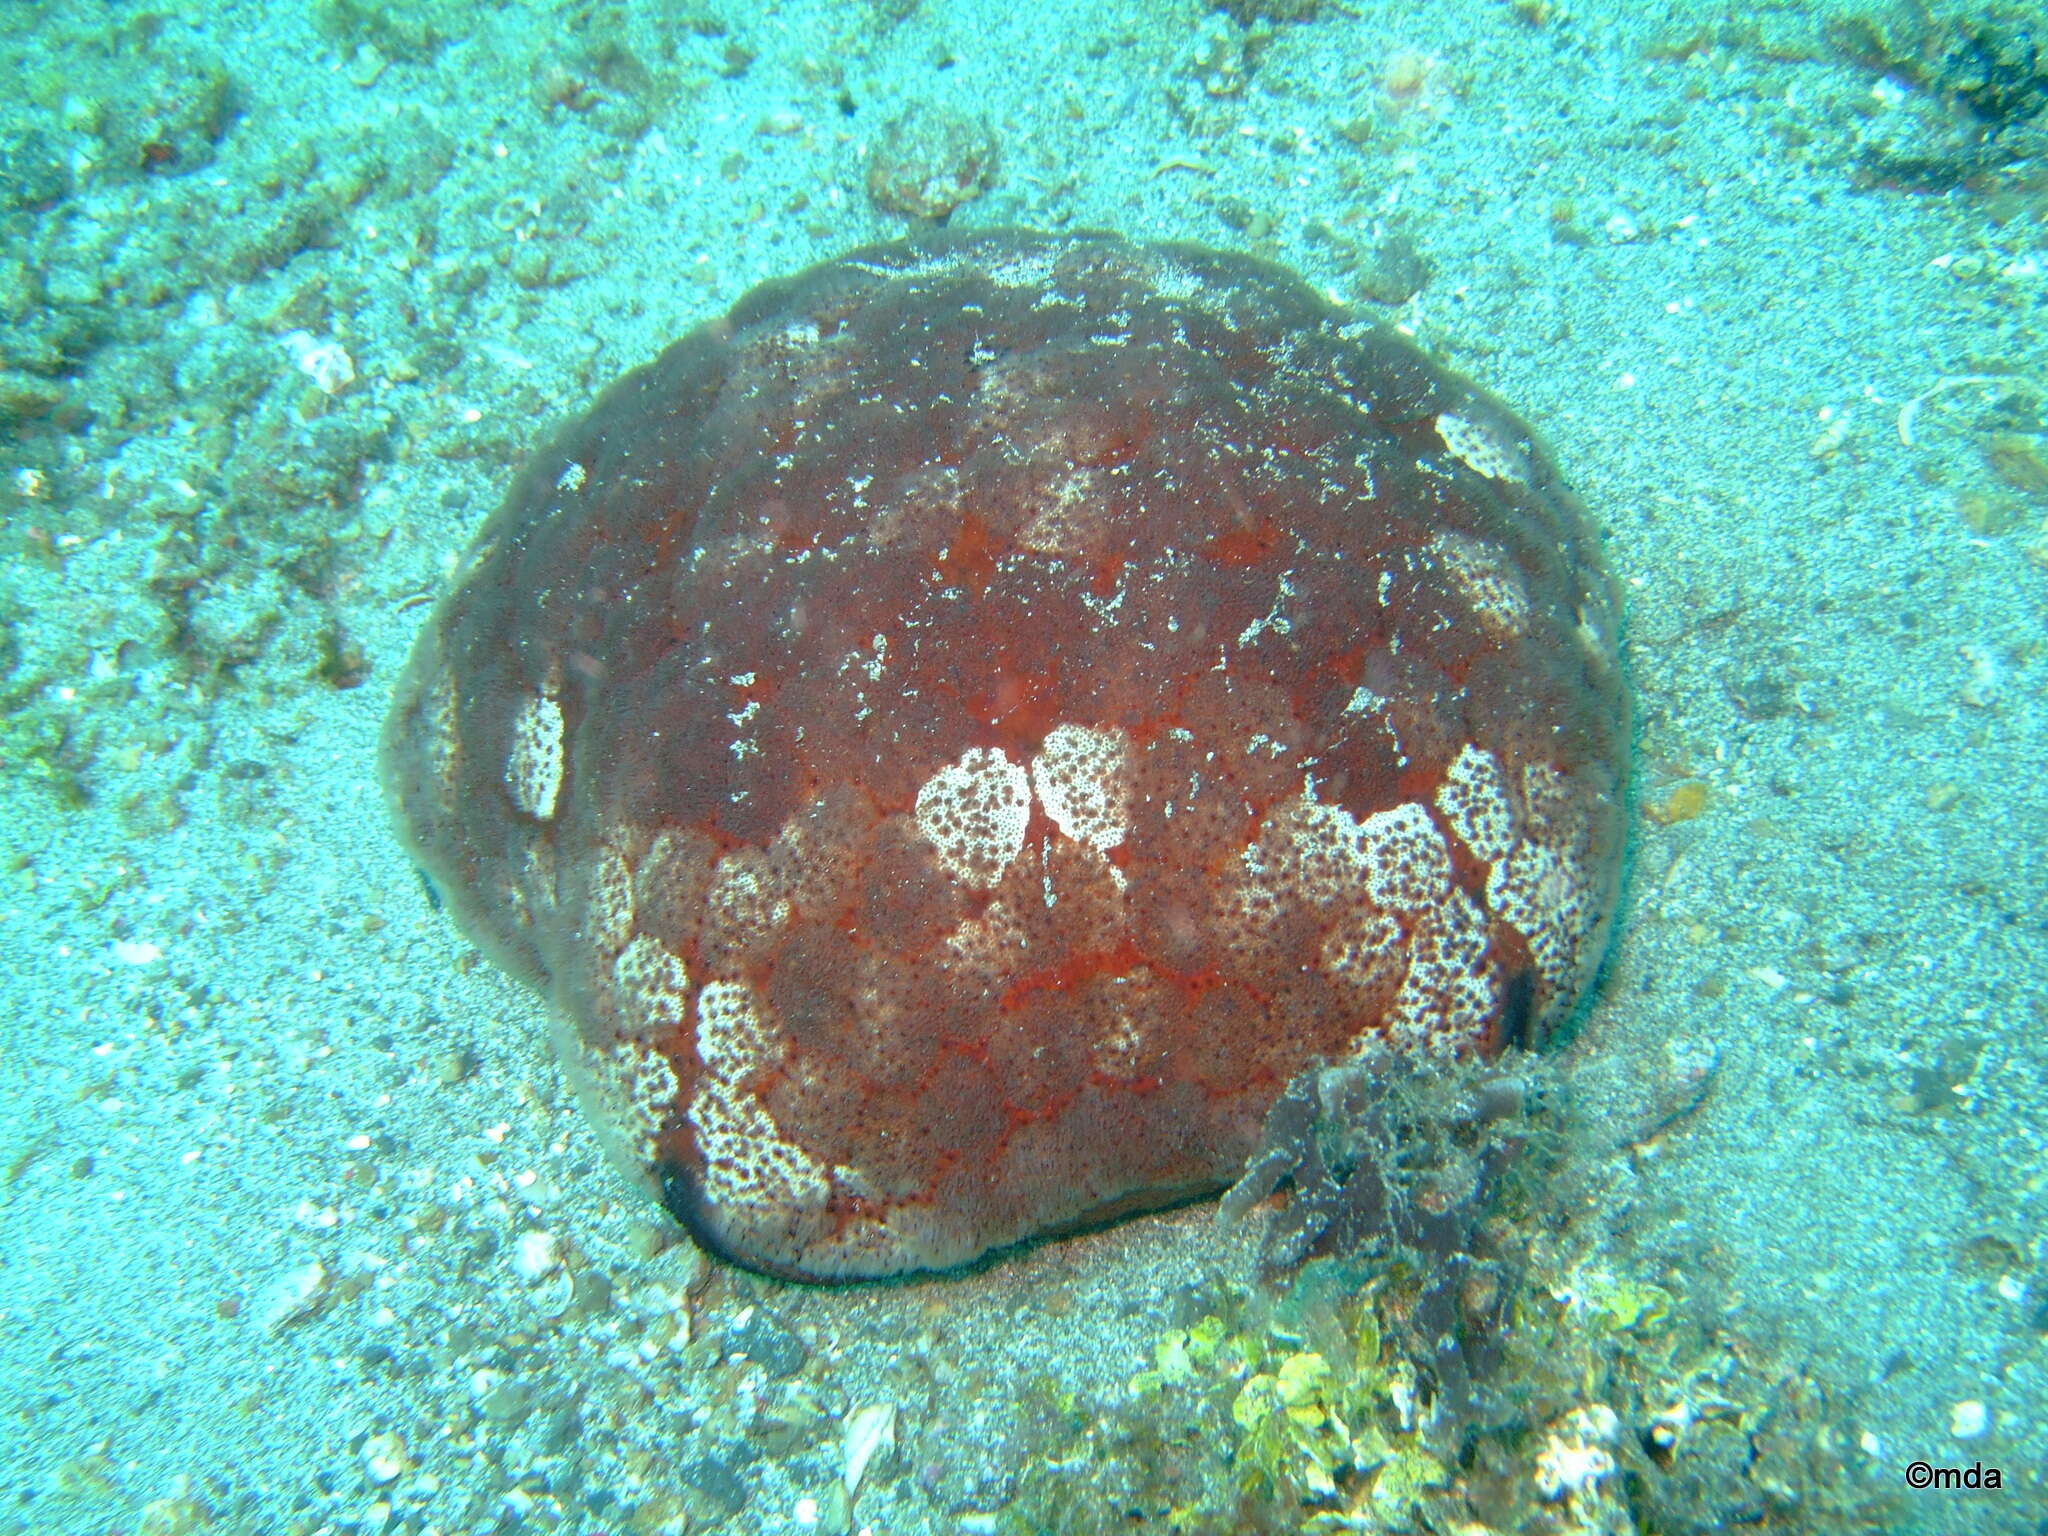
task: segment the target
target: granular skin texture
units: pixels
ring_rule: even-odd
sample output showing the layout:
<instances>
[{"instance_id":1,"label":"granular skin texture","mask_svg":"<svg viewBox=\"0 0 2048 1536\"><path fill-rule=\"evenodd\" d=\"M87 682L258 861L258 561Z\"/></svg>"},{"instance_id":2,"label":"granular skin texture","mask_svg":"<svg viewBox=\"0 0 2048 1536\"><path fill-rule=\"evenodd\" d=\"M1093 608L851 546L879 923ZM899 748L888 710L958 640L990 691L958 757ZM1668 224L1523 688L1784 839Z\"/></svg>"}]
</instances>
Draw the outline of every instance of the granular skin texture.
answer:
<instances>
[{"instance_id":1,"label":"granular skin texture","mask_svg":"<svg viewBox=\"0 0 2048 1536\"><path fill-rule=\"evenodd\" d=\"M468 935L553 1002L564 1060L613 1155L708 1246L747 1266L802 1279L858 1278L956 1266L1003 1246L1216 1191L1240 1174L1275 1095L1312 1060L1342 1061L1373 1040L1428 1057L1538 1042L1567 1020L1598 968L1617 892L1627 738L1616 594L1579 506L1525 426L1490 397L1266 263L1196 247L1001 230L875 246L762 287L613 387L527 467L421 636L387 728L383 764L401 829Z\"/></svg>"}]
</instances>

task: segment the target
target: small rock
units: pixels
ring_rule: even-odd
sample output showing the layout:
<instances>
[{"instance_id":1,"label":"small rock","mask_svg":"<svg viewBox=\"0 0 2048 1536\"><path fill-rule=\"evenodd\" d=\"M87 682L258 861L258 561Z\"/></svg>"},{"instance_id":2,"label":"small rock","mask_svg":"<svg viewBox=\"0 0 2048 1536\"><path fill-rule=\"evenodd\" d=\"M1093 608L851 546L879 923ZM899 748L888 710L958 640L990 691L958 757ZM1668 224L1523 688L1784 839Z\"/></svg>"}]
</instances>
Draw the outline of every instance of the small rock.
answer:
<instances>
[{"instance_id":1,"label":"small rock","mask_svg":"<svg viewBox=\"0 0 2048 1536\"><path fill-rule=\"evenodd\" d=\"M192 1480L189 1476L181 1475L173 1480L171 1489L166 1495L145 1505L136 1526L137 1536L190 1536L205 1529L211 1524L212 1516L207 1506L194 1495Z\"/></svg>"},{"instance_id":2,"label":"small rock","mask_svg":"<svg viewBox=\"0 0 2048 1536\"><path fill-rule=\"evenodd\" d=\"M725 1332L724 1345L728 1353L742 1354L762 1365L773 1378L786 1378L800 1369L808 1355L808 1349L800 1338L772 1313L757 1305L742 1310Z\"/></svg>"},{"instance_id":3,"label":"small rock","mask_svg":"<svg viewBox=\"0 0 2048 1536\"><path fill-rule=\"evenodd\" d=\"M663 1225L650 1221L636 1221L630 1225L624 1240L627 1250L635 1259L645 1262L657 1257L671 1244L671 1231Z\"/></svg>"},{"instance_id":4,"label":"small rock","mask_svg":"<svg viewBox=\"0 0 2048 1536\"><path fill-rule=\"evenodd\" d=\"M1405 303L1425 286L1431 273L1429 265L1408 237L1396 235L1381 243L1357 268L1356 279L1360 294L1378 303L1396 305Z\"/></svg>"},{"instance_id":5,"label":"small rock","mask_svg":"<svg viewBox=\"0 0 2048 1536\"><path fill-rule=\"evenodd\" d=\"M292 1270L272 1281L263 1292L256 1312L266 1331L275 1334L287 1327L312 1317L319 1311L330 1289L332 1277L323 1262L313 1261Z\"/></svg>"},{"instance_id":6,"label":"small rock","mask_svg":"<svg viewBox=\"0 0 2048 1536\"><path fill-rule=\"evenodd\" d=\"M59 146L38 129L0 135L0 208L36 210L51 207L71 192L72 172Z\"/></svg>"},{"instance_id":7,"label":"small rock","mask_svg":"<svg viewBox=\"0 0 2048 1536\"><path fill-rule=\"evenodd\" d=\"M553 1233L536 1229L522 1232L513 1244L512 1265L519 1277L528 1284L535 1283L554 1271L561 1263L559 1246Z\"/></svg>"},{"instance_id":8,"label":"small rock","mask_svg":"<svg viewBox=\"0 0 2048 1536\"><path fill-rule=\"evenodd\" d=\"M575 1442L581 1427L581 1412L573 1402L559 1407L550 1412L543 1422L537 1448L543 1455L558 1455L568 1450Z\"/></svg>"},{"instance_id":9,"label":"small rock","mask_svg":"<svg viewBox=\"0 0 2048 1536\"><path fill-rule=\"evenodd\" d=\"M366 1478L373 1486L383 1486L392 1482L409 1467L406 1443L401 1435L393 1431L387 1431L371 1437L364 1445L361 1452Z\"/></svg>"},{"instance_id":10,"label":"small rock","mask_svg":"<svg viewBox=\"0 0 2048 1536\"><path fill-rule=\"evenodd\" d=\"M748 1489L734 1466L724 1457L706 1455L681 1468L682 1481L730 1518L746 1506Z\"/></svg>"},{"instance_id":11,"label":"small rock","mask_svg":"<svg viewBox=\"0 0 2048 1536\"><path fill-rule=\"evenodd\" d=\"M843 1437L844 1465L843 1483L848 1496L856 1494L870 1465L885 1458L895 1448L897 1409L893 1403L868 1404L851 1412L846 1418Z\"/></svg>"},{"instance_id":12,"label":"small rock","mask_svg":"<svg viewBox=\"0 0 2048 1536\"><path fill-rule=\"evenodd\" d=\"M998 154L997 142L986 124L933 104L918 102L886 123L869 157L867 183L871 198L881 209L933 220L943 220L958 206L980 195L993 177Z\"/></svg>"},{"instance_id":13,"label":"small rock","mask_svg":"<svg viewBox=\"0 0 2048 1536\"><path fill-rule=\"evenodd\" d=\"M472 1391L478 1410L486 1419L503 1424L519 1424L531 1413L533 1406L531 1390L524 1382L496 1370L484 1369L476 1372L472 1378Z\"/></svg>"},{"instance_id":14,"label":"small rock","mask_svg":"<svg viewBox=\"0 0 2048 1536\"><path fill-rule=\"evenodd\" d=\"M285 336L284 341L299 371L307 375L324 394L333 395L347 387L356 377L353 359L340 342L330 338L318 338L303 330L295 330Z\"/></svg>"},{"instance_id":15,"label":"small rock","mask_svg":"<svg viewBox=\"0 0 2048 1536\"><path fill-rule=\"evenodd\" d=\"M11 426L53 415L64 402L66 394L57 383L20 370L0 368L0 425Z\"/></svg>"}]
</instances>

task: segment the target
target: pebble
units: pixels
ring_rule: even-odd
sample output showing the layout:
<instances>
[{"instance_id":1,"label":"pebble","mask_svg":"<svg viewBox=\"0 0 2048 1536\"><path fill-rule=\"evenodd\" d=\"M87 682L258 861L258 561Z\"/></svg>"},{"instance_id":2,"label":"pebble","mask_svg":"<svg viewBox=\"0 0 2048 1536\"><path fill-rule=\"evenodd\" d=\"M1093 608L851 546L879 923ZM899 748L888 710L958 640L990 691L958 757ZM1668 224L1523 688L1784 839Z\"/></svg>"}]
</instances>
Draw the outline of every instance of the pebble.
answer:
<instances>
[{"instance_id":1,"label":"pebble","mask_svg":"<svg viewBox=\"0 0 2048 1536\"><path fill-rule=\"evenodd\" d=\"M267 1332L276 1333L317 1313L329 1290L332 1278L324 1263L313 1261L287 1272L271 1282L264 1290L258 1308L258 1316Z\"/></svg>"},{"instance_id":2,"label":"pebble","mask_svg":"<svg viewBox=\"0 0 2048 1536\"><path fill-rule=\"evenodd\" d=\"M778 1318L765 1308L750 1306L739 1312L725 1332L724 1347L728 1353L743 1354L762 1365L771 1377L779 1379L793 1375L803 1364L809 1352L803 1341Z\"/></svg>"},{"instance_id":3,"label":"pebble","mask_svg":"<svg viewBox=\"0 0 2048 1536\"><path fill-rule=\"evenodd\" d=\"M395 1431L387 1431L371 1437L363 1446L362 1453L366 1477L372 1485L381 1486L391 1483L408 1468L406 1441Z\"/></svg>"},{"instance_id":4,"label":"pebble","mask_svg":"<svg viewBox=\"0 0 2048 1536\"><path fill-rule=\"evenodd\" d=\"M513 1269L528 1284L535 1283L555 1270L561 1261L558 1243L553 1234L547 1231L535 1229L522 1232L514 1242L512 1258Z\"/></svg>"}]
</instances>

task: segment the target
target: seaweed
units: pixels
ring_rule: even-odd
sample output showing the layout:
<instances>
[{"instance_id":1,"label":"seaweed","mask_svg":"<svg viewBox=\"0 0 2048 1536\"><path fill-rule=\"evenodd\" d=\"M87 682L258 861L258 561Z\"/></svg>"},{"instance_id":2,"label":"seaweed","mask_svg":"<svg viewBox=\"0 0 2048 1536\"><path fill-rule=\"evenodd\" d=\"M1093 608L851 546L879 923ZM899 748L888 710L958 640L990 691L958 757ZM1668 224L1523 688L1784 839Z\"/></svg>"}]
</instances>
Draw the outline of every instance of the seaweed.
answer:
<instances>
[{"instance_id":1,"label":"seaweed","mask_svg":"<svg viewBox=\"0 0 2048 1536\"><path fill-rule=\"evenodd\" d=\"M1268 1280L1322 1256L1407 1264L1423 1278L1407 1324L1419 1361L1429 1366L1445 1404L1461 1418L1483 1410L1479 1385L1499 1368L1501 1333L1514 1289L1513 1260L1487 1222L1506 1172L1528 1152L1547 1102L1535 1058L1514 1051L1493 1064L1422 1063L1381 1049L1333 1066L1314 1063L1289 1084L1267 1113L1261 1147L1219 1206L1219 1220L1232 1221L1286 1187L1288 1203L1273 1214L1262 1241L1261 1266Z\"/></svg>"},{"instance_id":2,"label":"seaweed","mask_svg":"<svg viewBox=\"0 0 2048 1536\"><path fill-rule=\"evenodd\" d=\"M1510 1053L1494 1063L1369 1057L1303 1071L1270 1108L1261 1148L1223 1206L1228 1221L1261 1207L1260 1275L1217 1278L1152 1345L1123 1390L1089 1398L1055 1392L1038 1415L995 1529L1004 1536L1142 1529L1237 1536L1317 1536L1396 1530L1697 1536L1751 1524L1840 1535L1897 1526L1901 1500L1870 1446L1857 1385L1817 1373L1806 1341L1743 1328L1698 1255L1669 1254L1654 1269L1613 1241L1610 1172L1564 1112L1566 1060Z\"/></svg>"}]
</instances>

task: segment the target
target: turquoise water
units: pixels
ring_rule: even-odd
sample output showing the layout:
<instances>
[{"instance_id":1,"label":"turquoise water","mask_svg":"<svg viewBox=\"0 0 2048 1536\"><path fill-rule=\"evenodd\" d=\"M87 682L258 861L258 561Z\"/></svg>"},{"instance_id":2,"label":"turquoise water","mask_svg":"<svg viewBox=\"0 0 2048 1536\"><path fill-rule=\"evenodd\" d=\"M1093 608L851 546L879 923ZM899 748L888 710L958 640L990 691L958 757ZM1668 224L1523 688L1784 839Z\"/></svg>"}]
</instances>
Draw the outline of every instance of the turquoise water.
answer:
<instances>
[{"instance_id":1,"label":"turquoise water","mask_svg":"<svg viewBox=\"0 0 2048 1536\"><path fill-rule=\"evenodd\" d=\"M1175 1529L1391 1528L1453 1506L1482 1528L1695 1529L1767 1516L1782 1528L2029 1532L2046 1520L2048 1312L2043 613L2048 611L2041 89L2020 15L1562 5L666 8L332 5L178 12L17 4L0 22L10 92L0 110L0 699L5 703L6 890L1 898L0 1529L153 1532ZM943 214L952 226L1100 227L1268 256L1487 384L1538 427L1589 507L1624 593L1637 734L1632 869L1608 974L1575 1038L1550 1061L1545 1173L1497 1218L1519 1238L1517 1331L1595 1373L1562 1383L1522 1363L1457 1434L1388 1351L1358 1366L1355 1298L1421 1282L1385 1263L1255 1280L1261 1213L1220 1228L1210 1203L1035 1247L979 1273L871 1288L796 1288L707 1261L608 1167L553 1059L539 1002L478 957L431 901L387 825L374 751L394 680L433 599L547 426L760 282ZM1998 1490L1909 1489L1913 1463L1999 1471ZM1261 1465L1272 1474L1250 1505L1221 1492Z\"/></svg>"}]
</instances>

